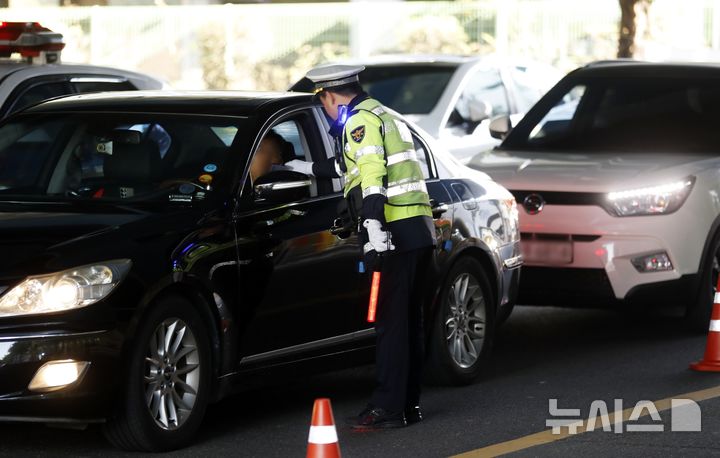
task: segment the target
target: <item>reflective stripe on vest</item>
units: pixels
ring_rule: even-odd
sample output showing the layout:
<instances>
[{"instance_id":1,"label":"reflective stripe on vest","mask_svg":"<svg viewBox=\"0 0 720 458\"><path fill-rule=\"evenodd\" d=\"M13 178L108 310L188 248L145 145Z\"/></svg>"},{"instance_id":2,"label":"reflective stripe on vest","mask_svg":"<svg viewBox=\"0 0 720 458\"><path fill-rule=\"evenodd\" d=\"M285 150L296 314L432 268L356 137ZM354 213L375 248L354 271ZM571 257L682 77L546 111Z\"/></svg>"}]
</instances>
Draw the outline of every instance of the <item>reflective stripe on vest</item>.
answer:
<instances>
[{"instance_id":1,"label":"reflective stripe on vest","mask_svg":"<svg viewBox=\"0 0 720 458\"><path fill-rule=\"evenodd\" d=\"M378 186L370 186L363 190L362 191L363 198L365 198L370 195L375 194L386 196L388 195L387 191L385 188Z\"/></svg>"},{"instance_id":2,"label":"reflective stripe on vest","mask_svg":"<svg viewBox=\"0 0 720 458\"><path fill-rule=\"evenodd\" d=\"M406 150L401 152L390 155L387 159L387 166L391 166L402 162L411 160L416 161L418 160L416 152L413 150Z\"/></svg>"},{"instance_id":3,"label":"reflective stripe on vest","mask_svg":"<svg viewBox=\"0 0 720 458\"><path fill-rule=\"evenodd\" d=\"M388 187L386 197L391 198L396 197L407 193L420 191L421 192L427 193L427 189L426 185L424 181L416 181L412 182L390 186Z\"/></svg>"},{"instance_id":4,"label":"reflective stripe on vest","mask_svg":"<svg viewBox=\"0 0 720 458\"><path fill-rule=\"evenodd\" d=\"M355 158L356 162L360 157L371 154L382 155L384 156L385 150L383 146L366 146L356 151Z\"/></svg>"}]
</instances>

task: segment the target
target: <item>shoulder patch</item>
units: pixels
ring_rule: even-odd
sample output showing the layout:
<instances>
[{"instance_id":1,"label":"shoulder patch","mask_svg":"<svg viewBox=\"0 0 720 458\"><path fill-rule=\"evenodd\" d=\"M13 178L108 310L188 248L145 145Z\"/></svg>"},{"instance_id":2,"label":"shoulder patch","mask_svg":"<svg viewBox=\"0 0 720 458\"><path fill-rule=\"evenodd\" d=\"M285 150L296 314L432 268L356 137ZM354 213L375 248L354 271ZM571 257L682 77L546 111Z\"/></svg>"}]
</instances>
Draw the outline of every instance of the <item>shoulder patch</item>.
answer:
<instances>
[{"instance_id":1,"label":"shoulder patch","mask_svg":"<svg viewBox=\"0 0 720 458\"><path fill-rule=\"evenodd\" d=\"M365 133L365 127L366 126L362 125L350 131L350 134L352 138L356 143L360 143L364 139Z\"/></svg>"}]
</instances>

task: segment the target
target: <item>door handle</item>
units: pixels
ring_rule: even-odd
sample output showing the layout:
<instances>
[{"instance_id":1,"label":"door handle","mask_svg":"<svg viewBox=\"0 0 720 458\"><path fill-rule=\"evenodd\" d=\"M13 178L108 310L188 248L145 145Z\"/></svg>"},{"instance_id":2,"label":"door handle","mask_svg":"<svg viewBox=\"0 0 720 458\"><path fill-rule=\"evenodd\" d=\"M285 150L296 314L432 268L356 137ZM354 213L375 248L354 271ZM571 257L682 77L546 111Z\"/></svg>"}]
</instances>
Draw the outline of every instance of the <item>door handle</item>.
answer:
<instances>
[{"instance_id":1,"label":"door handle","mask_svg":"<svg viewBox=\"0 0 720 458\"><path fill-rule=\"evenodd\" d=\"M261 228L270 227L288 220L295 217L304 217L307 213L307 211L300 210L294 209L289 209L279 216L275 218L264 220L259 221L256 223L256 227Z\"/></svg>"},{"instance_id":2,"label":"door handle","mask_svg":"<svg viewBox=\"0 0 720 458\"><path fill-rule=\"evenodd\" d=\"M431 210L434 218L436 218L440 216L449 210L449 205L443 202L436 202L435 200L431 200Z\"/></svg>"}]
</instances>

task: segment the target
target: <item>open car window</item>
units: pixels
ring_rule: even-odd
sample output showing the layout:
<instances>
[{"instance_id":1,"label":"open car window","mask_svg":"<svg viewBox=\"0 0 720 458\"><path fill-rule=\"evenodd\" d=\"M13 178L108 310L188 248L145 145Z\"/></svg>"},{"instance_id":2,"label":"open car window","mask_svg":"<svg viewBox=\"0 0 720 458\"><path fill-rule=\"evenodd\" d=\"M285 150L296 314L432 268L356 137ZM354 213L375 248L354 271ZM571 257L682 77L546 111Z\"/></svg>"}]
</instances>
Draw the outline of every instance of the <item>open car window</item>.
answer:
<instances>
[{"instance_id":1,"label":"open car window","mask_svg":"<svg viewBox=\"0 0 720 458\"><path fill-rule=\"evenodd\" d=\"M307 109L294 112L277 120L268 130L262 133L251 156L248 166L247 180L251 186L246 186L244 200L255 194L255 186L259 181L267 185L275 180L288 180L288 169L284 164L292 160L298 160L310 162L320 160L327 156L327 151L323 136L319 129L317 116L313 109ZM305 178L311 183L309 187L309 197L328 195L334 193L333 180L309 176Z\"/></svg>"}]
</instances>

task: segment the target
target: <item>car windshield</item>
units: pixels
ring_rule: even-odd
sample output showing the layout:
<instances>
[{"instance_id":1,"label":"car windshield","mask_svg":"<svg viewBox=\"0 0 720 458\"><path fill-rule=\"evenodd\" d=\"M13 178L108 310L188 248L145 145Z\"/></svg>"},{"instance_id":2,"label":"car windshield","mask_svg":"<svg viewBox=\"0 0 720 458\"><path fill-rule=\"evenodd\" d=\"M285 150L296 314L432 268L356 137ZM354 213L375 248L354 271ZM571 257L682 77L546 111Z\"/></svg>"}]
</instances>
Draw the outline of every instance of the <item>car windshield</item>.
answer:
<instances>
[{"instance_id":1,"label":"car windshield","mask_svg":"<svg viewBox=\"0 0 720 458\"><path fill-rule=\"evenodd\" d=\"M455 64L437 65L397 64L395 65L384 65L368 66L360 75L360 83L369 94L384 105L404 114L426 114L432 111L457 68ZM306 77L290 89L295 91L312 92L313 84Z\"/></svg>"},{"instance_id":2,"label":"car windshield","mask_svg":"<svg viewBox=\"0 0 720 458\"><path fill-rule=\"evenodd\" d=\"M605 79L569 80L562 90L554 91L533 110L510 134L503 146L514 149L533 150L620 152L679 152L716 153L720 144L720 131L716 128L720 121L720 88L715 81L700 79L628 78L623 80L617 79Z\"/></svg>"},{"instance_id":3,"label":"car windshield","mask_svg":"<svg viewBox=\"0 0 720 458\"><path fill-rule=\"evenodd\" d=\"M161 201L186 203L205 199L222 177L230 155L229 150L242 121L236 118L132 114L117 115L90 113L44 116L20 116L0 127L0 201L22 198L28 200Z\"/></svg>"}]
</instances>

